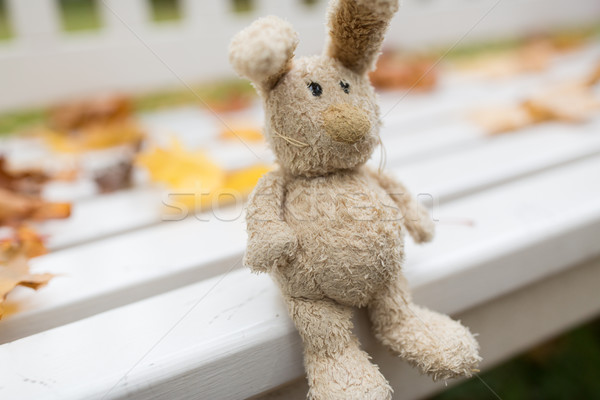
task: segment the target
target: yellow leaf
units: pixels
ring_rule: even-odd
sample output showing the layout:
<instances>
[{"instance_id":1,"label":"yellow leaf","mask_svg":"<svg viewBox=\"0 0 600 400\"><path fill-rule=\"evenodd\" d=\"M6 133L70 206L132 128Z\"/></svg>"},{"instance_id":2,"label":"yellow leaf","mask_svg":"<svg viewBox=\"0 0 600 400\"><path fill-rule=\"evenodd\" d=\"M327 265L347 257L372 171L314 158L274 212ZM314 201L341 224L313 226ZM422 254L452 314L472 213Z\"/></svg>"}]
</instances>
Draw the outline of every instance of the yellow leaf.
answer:
<instances>
[{"instance_id":1,"label":"yellow leaf","mask_svg":"<svg viewBox=\"0 0 600 400\"><path fill-rule=\"evenodd\" d=\"M219 137L224 140L240 140L250 142L260 142L264 140L261 129L255 127L247 126L236 126L234 125L230 128L226 127L220 133Z\"/></svg>"},{"instance_id":2,"label":"yellow leaf","mask_svg":"<svg viewBox=\"0 0 600 400\"><path fill-rule=\"evenodd\" d=\"M82 128L74 133L67 133L50 130L41 131L41 135L52 149L57 152L72 153L82 152L94 150L100 150L123 145L131 145L136 146L144 139L144 134L142 130L136 122L132 120L119 120L111 122L102 123L86 126Z\"/></svg>"},{"instance_id":3,"label":"yellow leaf","mask_svg":"<svg viewBox=\"0 0 600 400\"><path fill-rule=\"evenodd\" d=\"M230 189L238 192L244 196L249 195L256 185L259 179L266 173L271 170L271 167L260 164L251 167L235 171L228 173L225 183L225 190Z\"/></svg>"},{"instance_id":4,"label":"yellow leaf","mask_svg":"<svg viewBox=\"0 0 600 400\"><path fill-rule=\"evenodd\" d=\"M183 149L180 143L174 139L171 143L169 148L161 148L157 147L146 152L139 154L136 159L137 165L144 167L149 173L152 181L165 184L169 189L180 189L185 190L196 189L200 189L205 192L214 190L222 186L225 178L225 173L219 165L211 159L202 151L190 151Z\"/></svg>"},{"instance_id":5,"label":"yellow leaf","mask_svg":"<svg viewBox=\"0 0 600 400\"><path fill-rule=\"evenodd\" d=\"M16 233L14 238L0 242L0 319L3 314L3 304L8 293L18 286L25 286L36 290L41 287L47 284L54 275L48 273L40 274L32 274L29 270L28 259L45 253L46 250L39 235L30 229L22 226Z\"/></svg>"}]
</instances>

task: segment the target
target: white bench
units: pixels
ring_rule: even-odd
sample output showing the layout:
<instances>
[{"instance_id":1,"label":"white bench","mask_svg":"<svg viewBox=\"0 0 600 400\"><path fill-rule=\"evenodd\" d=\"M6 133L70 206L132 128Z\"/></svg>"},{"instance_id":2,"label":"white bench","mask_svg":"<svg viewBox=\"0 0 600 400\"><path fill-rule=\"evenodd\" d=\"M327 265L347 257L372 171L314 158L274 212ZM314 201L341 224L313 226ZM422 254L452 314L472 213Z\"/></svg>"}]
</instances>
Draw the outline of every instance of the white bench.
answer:
<instances>
[{"instance_id":1,"label":"white bench","mask_svg":"<svg viewBox=\"0 0 600 400\"><path fill-rule=\"evenodd\" d=\"M52 252L33 261L33 270L60 275L37 293L22 288L8 295L7 304L18 309L0 322L0 398L5 399L243 399L289 383L303 375L300 342L275 286L268 277L252 275L240 266L246 238L238 209L225 209L220 220L210 213L180 221L161 221L160 193L146 186L114 194L77 199L71 220L50 222L42 227L50 236ZM548 72L499 81L466 81L447 76L438 91L407 97L396 106L401 95L390 93L382 95L382 111L387 114L382 134L388 155L388 168L416 193L433 195L432 212L439 221L437 239L423 248L408 243L406 271L418 302L457 316L480 335L485 369L549 337L585 321L600 312L597 288L600 277L600 114L584 125L544 124L510 135L490 137L459 115L477 105L518 98L558 80L583 75L600 56L600 46L595 45L559 59ZM385 352L371 339L364 314L357 314L358 333L401 398L415 398L444 388L443 383L434 384ZM156 136L175 119L181 136L195 134L201 125L214 134L212 115L193 108L146 115L142 118ZM275 394L270 398L303 398L302 380ZM224 162L254 162L254 155L247 156ZM268 157L264 149L257 146L258 155ZM234 154L246 152L241 144Z\"/></svg>"},{"instance_id":2,"label":"white bench","mask_svg":"<svg viewBox=\"0 0 600 400\"><path fill-rule=\"evenodd\" d=\"M0 41L1 88L0 111L43 105L58 100L108 90L147 91L158 88L182 86L181 80L191 84L234 74L227 61L227 46L232 35L260 15L273 14L290 19L302 38L298 51L300 55L318 53L323 45L326 0L320 0L308 7L303 0L252 0L254 11L241 14L233 12L233 0L179 0L183 18L180 22L152 23L148 0L96 0L102 23L100 31L67 33L62 31L58 0L5 0L14 36L10 41ZM542 32L549 27L568 28L595 23L600 12L600 4L595 0L578 0L574 3L555 0L403 0L401 12L397 15L386 38L388 44L395 47L416 48L448 46L459 41L463 44Z\"/></svg>"}]
</instances>

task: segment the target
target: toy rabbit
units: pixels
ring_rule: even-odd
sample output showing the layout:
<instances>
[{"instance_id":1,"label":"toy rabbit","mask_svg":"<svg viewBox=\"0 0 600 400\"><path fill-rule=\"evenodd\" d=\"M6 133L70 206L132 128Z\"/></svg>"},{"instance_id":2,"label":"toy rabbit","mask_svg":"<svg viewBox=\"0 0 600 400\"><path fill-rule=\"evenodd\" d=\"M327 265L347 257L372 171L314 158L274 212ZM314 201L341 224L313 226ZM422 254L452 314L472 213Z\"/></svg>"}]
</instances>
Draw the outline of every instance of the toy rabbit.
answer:
<instances>
[{"instance_id":1,"label":"toy rabbit","mask_svg":"<svg viewBox=\"0 0 600 400\"><path fill-rule=\"evenodd\" d=\"M324 55L294 59L298 36L287 22L272 16L260 19L234 37L230 46L230 60L237 73L251 80L263 100L266 114L264 133L277 159L279 168L263 176L253 192L247 207L248 244L244 262L252 271L270 273L279 286L293 320L303 340L310 399L391 399L391 387L354 336L352 318L354 307L367 307L375 336L393 352L436 379L469 376L479 361L478 345L469 330L450 318L414 304L402 271L403 255L403 237L406 230L417 243L431 241L434 231L434 222L402 185L390 177L369 169L365 165L379 141L380 114L374 91L367 76L378 56L385 32L398 6L398 0L333 0L329 9L329 38Z\"/></svg>"}]
</instances>

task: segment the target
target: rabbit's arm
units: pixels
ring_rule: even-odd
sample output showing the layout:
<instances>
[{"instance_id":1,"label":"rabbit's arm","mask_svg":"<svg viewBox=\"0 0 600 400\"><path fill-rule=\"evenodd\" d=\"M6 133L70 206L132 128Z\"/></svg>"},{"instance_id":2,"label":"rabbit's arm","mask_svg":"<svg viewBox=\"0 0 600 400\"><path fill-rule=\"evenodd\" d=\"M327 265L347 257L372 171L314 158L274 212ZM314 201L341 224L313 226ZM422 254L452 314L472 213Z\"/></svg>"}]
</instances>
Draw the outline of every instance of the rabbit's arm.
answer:
<instances>
[{"instance_id":1,"label":"rabbit's arm","mask_svg":"<svg viewBox=\"0 0 600 400\"><path fill-rule=\"evenodd\" d=\"M283 217L283 206L285 198L285 185L284 178L280 171L271 171L261 178L249 199L247 209L247 224L248 240L246 254L244 258L244 264L255 272L269 272L274 268L285 263L294 255L297 248L297 239L295 234L285 221Z\"/></svg>"},{"instance_id":2,"label":"rabbit's arm","mask_svg":"<svg viewBox=\"0 0 600 400\"><path fill-rule=\"evenodd\" d=\"M433 220L428 210L413 197L403 184L388 175L369 170L370 174L388 194L399 208L403 218L402 222L415 242L420 243L431 241L434 235L435 227Z\"/></svg>"}]
</instances>

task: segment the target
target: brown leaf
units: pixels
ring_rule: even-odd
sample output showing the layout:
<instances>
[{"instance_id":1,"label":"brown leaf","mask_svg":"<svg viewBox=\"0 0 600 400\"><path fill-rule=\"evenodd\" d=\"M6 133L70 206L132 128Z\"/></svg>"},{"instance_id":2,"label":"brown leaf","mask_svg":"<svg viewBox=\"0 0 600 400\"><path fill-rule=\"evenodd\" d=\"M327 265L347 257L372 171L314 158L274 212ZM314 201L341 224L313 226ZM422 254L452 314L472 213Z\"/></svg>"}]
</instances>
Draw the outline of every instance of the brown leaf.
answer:
<instances>
[{"instance_id":1,"label":"brown leaf","mask_svg":"<svg viewBox=\"0 0 600 400\"><path fill-rule=\"evenodd\" d=\"M433 61L427 58L411 57L404 57L388 51L383 53L378 60L376 69L369 74L371 82L376 88L385 89L414 89L422 91L426 91L434 89L437 84L439 73Z\"/></svg>"},{"instance_id":2,"label":"brown leaf","mask_svg":"<svg viewBox=\"0 0 600 400\"><path fill-rule=\"evenodd\" d=\"M593 86L599 83L600 83L600 64L598 64L588 79L587 85L588 84L589 86Z\"/></svg>"},{"instance_id":3,"label":"brown leaf","mask_svg":"<svg viewBox=\"0 0 600 400\"><path fill-rule=\"evenodd\" d=\"M28 258L36 257L48 253L42 238L36 231L25 225L21 225L14 231L12 236L6 239L0 240L0 262L6 261L11 257L18 254L22 254Z\"/></svg>"},{"instance_id":4,"label":"brown leaf","mask_svg":"<svg viewBox=\"0 0 600 400\"><path fill-rule=\"evenodd\" d=\"M132 103L129 97L119 94L108 94L86 99L63 104L50 111L49 122L52 128L63 131L69 131L75 129L80 129L87 126L102 123L112 122L126 118L132 115Z\"/></svg>"},{"instance_id":5,"label":"brown leaf","mask_svg":"<svg viewBox=\"0 0 600 400\"><path fill-rule=\"evenodd\" d=\"M18 286L28 287L36 290L47 284L53 275L48 273L38 274L32 274L29 270L28 259L45 253L46 249L39 235L30 229L25 227L20 227L16 232L15 237L0 242L0 318L2 317L3 311L3 304L8 293Z\"/></svg>"},{"instance_id":6,"label":"brown leaf","mask_svg":"<svg viewBox=\"0 0 600 400\"><path fill-rule=\"evenodd\" d=\"M549 89L544 92L525 101L522 105L534 119L537 122L551 121L580 122L585 120L589 117L596 111L600 109L600 102L589 89L587 86L577 83L562 85Z\"/></svg>"},{"instance_id":7,"label":"brown leaf","mask_svg":"<svg viewBox=\"0 0 600 400\"><path fill-rule=\"evenodd\" d=\"M482 127L490 134L496 134L514 131L533 124L552 121L573 123L585 121L600 109L600 102L585 82L572 82L549 88L542 92L525 100L521 104L495 107L479 110L471 114L471 119Z\"/></svg>"},{"instance_id":8,"label":"brown leaf","mask_svg":"<svg viewBox=\"0 0 600 400\"><path fill-rule=\"evenodd\" d=\"M8 170L5 158L0 156L0 188L2 188L15 192L32 195L38 195L41 191L43 185L49 180L49 176L43 172L38 170L30 170L17 172Z\"/></svg>"},{"instance_id":9,"label":"brown leaf","mask_svg":"<svg viewBox=\"0 0 600 400\"><path fill-rule=\"evenodd\" d=\"M499 134L514 131L525 127L533 123L534 120L530 114L522 107L518 105L516 106L501 106L493 108L479 110L471 114L473 121L474 121L491 134Z\"/></svg>"},{"instance_id":10,"label":"brown leaf","mask_svg":"<svg viewBox=\"0 0 600 400\"><path fill-rule=\"evenodd\" d=\"M35 220L39 221L49 219L66 218L70 215L71 207L69 203L55 203L47 202L36 197L21 194L13 192L0 188L0 225L7 224L17 224L25 220Z\"/></svg>"},{"instance_id":11,"label":"brown leaf","mask_svg":"<svg viewBox=\"0 0 600 400\"><path fill-rule=\"evenodd\" d=\"M117 164L108 167L95 172L94 179L101 193L109 193L130 187L132 184L132 166L133 160L122 161Z\"/></svg>"},{"instance_id":12,"label":"brown leaf","mask_svg":"<svg viewBox=\"0 0 600 400\"><path fill-rule=\"evenodd\" d=\"M144 138L145 134L140 125L134 119L122 119L103 123L89 124L76 131L71 132L66 134L62 131L47 130L40 132L41 136L54 151L68 153L79 153L94 150L98 150L121 146L127 146L137 149Z\"/></svg>"}]
</instances>

